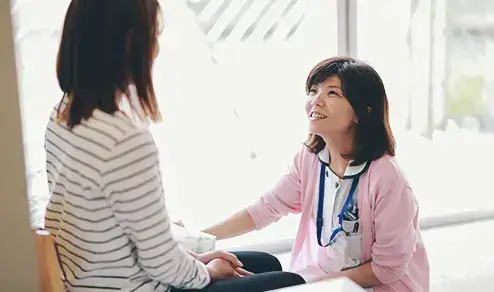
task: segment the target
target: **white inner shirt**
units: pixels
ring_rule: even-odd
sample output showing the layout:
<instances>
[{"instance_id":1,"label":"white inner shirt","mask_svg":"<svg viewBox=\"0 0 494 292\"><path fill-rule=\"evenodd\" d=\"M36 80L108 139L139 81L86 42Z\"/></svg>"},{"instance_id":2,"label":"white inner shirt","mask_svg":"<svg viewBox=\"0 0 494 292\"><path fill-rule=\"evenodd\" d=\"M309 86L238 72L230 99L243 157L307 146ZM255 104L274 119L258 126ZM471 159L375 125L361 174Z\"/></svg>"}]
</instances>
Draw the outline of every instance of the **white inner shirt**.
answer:
<instances>
[{"instance_id":1,"label":"white inner shirt","mask_svg":"<svg viewBox=\"0 0 494 292\"><path fill-rule=\"evenodd\" d=\"M337 176L329 167L330 156L329 155L329 150L325 149L319 152L318 156L321 163L326 165L325 172L325 186L323 212L323 225L321 237L321 243L324 245L328 244L332 231L339 227L338 214L340 213L347 198L354 178L364 172L367 163L355 166L348 165L345 171L343 179ZM357 258L350 257L347 261L348 263L345 268L357 266L362 263L361 229L355 234L357 238L349 238L353 236L346 236L349 241L349 249L351 254L358 254ZM315 189L315 196L313 208L313 213L314 225L316 221L319 198L319 185ZM353 204L357 205L358 195L358 186L353 195Z\"/></svg>"}]
</instances>

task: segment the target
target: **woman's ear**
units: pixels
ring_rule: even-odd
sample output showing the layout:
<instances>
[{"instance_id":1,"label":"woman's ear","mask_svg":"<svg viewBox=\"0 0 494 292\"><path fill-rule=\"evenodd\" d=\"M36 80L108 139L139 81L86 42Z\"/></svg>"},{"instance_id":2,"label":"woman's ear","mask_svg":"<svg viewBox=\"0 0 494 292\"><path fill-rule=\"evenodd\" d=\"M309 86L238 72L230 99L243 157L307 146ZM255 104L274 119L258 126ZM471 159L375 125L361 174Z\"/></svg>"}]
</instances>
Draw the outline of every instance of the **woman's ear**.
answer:
<instances>
[{"instance_id":1,"label":"woman's ear","mask_svg":"<svg viewBox=\"0 0 494 292\"><path fill-rule=\"evenodd\" d=\"M371 113L372 108L369 106L367 108L367 112L370 113Z\"/></svg>"}]
</instances>

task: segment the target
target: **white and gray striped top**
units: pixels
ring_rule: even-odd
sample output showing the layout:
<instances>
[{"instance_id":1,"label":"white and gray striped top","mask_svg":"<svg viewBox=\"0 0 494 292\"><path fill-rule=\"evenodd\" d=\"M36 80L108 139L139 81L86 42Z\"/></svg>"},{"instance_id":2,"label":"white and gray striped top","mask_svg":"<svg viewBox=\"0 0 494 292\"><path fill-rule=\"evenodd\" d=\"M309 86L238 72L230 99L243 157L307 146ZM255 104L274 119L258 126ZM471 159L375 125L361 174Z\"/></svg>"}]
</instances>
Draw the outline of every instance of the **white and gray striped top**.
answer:
<instances>
[{"instance_id":1,"label":"white and gray striped top","mask_svg":"<svg viewBox=\"0 0 494 292\"><path fill-rule=\"evenodd\" d=\"M125 114L118 112L112 116L96 109L92 117L70 131L62 124L56 123L56 109L52 114L47 127L45 144L47 177L51 198L47 208L45 227L54 235L63 272L71 291L167 291L172 287L196 289L206 286L211 281L205 266L191 256L179 246L172 236L170 229L170 223L165 204L156 145L148 128L136 126Z\"/></svg>"}]
</instances>

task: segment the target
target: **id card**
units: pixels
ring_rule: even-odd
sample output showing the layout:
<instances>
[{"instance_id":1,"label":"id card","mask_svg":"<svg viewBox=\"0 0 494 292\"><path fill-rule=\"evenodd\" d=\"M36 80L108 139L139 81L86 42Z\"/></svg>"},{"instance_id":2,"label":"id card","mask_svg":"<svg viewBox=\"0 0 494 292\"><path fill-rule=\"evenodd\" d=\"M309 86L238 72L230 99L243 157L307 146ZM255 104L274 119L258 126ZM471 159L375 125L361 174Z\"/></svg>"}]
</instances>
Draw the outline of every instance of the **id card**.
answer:
<instances>
[{"instance_id":1,"label":"id card","mask_svg":"<svg viewBox=\"0 0 494 292\"><path fill-rule=\"evenodd\" d=\"M348 257L348 242L345 236L344 237L341 233L336 236L334 243L324 249L326 249L326 257L322 264L323 269L328 273L333 272L339 272L346 266Z\"/></svg>"}]
</instances>

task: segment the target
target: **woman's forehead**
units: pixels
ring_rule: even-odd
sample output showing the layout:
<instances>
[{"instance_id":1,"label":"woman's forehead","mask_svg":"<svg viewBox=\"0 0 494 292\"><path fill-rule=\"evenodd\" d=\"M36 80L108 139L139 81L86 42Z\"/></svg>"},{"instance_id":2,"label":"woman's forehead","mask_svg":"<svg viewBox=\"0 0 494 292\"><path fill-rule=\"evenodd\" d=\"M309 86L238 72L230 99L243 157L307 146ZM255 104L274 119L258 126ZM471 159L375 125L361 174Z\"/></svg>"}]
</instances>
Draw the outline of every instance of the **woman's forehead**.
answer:
<instances>
[{"instance_id":1,"label":"woman's forehead","mask_svg":"<svg viewBox=\"0 0 494 292\"><path fill-rule=\"evenodd\" d=\"M332 76L330 76L324 80L323 80L320 82L312 85L316 86L331 87L337 88L341 88L341 81L339 77L334 75Z\"/></svg>"}]
</instances>

